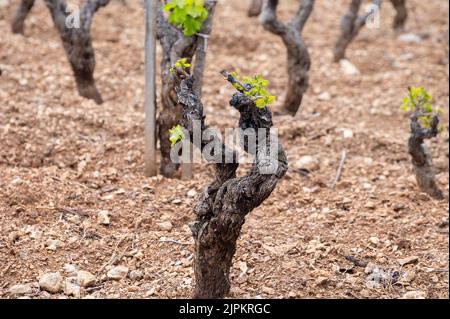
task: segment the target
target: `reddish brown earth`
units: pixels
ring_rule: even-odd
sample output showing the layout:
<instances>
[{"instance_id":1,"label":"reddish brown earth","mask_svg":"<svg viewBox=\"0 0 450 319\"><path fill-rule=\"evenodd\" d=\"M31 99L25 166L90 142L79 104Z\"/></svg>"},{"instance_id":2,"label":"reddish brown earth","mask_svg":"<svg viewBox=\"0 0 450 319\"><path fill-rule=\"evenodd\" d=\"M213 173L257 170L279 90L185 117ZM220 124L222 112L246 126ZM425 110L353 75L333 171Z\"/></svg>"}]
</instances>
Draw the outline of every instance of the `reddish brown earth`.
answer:
<instances>
[{"instance_id":1,"label":"reddish brown earth","mask_svg":"<svg viewBox=\"0 0 450 319\"><path fill-rule=\"evenodd\" d=\"M239 242L231 277L233 298L399 298L411 290L431 298L448 298L449 239L448 227L441 223L448 219L449 163L448 131L429 143L434 159L438 182L447 197L440 203L417 191L406 146L409 128L408 116L400 111L399 106L408 86L424 86L434 95L435 103L445 109L444 122L448 123L449 90L448 51L448 2L443 0L424 1L410 0L407 31L428 36L420 43L402 43L391 27L394 12L388 2L382 10L381 29L364 29L349 49L348 57L362 74L354 76L344 75L337 64L332 64L332 50L346 1L319 1L303 35L312 52L311 86L296 117L276 117L275 122L290 160L291 170L264 205L249 215ZM98 281L93 288L81 290L81 297L103 298L172 298L189 297L192 291L192 241L187 225L193 218L195 199L186 195L191 189L200 192L212 177L213 167L205 164L195 165L195 178L191 181L168 180L161 177L147 178L143 176L143 142L144 28L141 1L128 1L127 9L117 0L98 13L94 21L93 34L97 60L96 80L106 102L101 106L77 96L75 85L58 36L42 0L38 2L27 22L25 37L11 34L9 23L17 1L3 0L0 9L0 131L0 298L16 298L8 290L15 284L30 283L32 298L69 298L64 293L50 294L39 290L37 283L43 273L59 272L65 277L64 264L72 264L95 275ZM218 73L221 69L235 70L242 74L261 73L270 80L270 90L279 97L275 108L281 104L286 83L285 51L281 40L262 29L257 20L246 17L247 1L220 1L210 46L204 92L208 124L222 128L235 126L238 116L226 104L233 91ZM367 285L365 269L344 260L348 255L400 273L402 283L389 282L373 287ZM115 264L144 272L142 280L105 280L106 272ZM344 148L349 152L342 177L335 190L330 188ZM296 162L305 154L317 158L309 174L300 174ZM280 15L286 18L295 10L297 1L283 1ZM98 224L97 215L102 209L111 212L111 225L105 226ZM417 257L414 263L400 267L399 259ZM171 231L161 229L161 223L171 221ZM332 99L322 99L327 91Z\"/></svg>"}]
</instances>

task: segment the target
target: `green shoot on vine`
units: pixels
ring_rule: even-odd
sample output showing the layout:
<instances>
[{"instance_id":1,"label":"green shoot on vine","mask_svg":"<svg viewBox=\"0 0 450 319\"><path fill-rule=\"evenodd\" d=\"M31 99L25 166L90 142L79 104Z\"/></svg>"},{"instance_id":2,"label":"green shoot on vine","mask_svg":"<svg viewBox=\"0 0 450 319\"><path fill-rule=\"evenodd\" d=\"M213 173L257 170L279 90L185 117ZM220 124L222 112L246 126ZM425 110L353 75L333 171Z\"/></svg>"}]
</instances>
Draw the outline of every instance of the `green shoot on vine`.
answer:
<instances>
[{"instance_id":1,"label":"green shoot on vine","mask_svg":"<svg viewBox=\"0 0 450 319\"><path fill-rule=\"evenodd\" d=\"M268 92L266 88L269 82L260 75L256 75L252 77L245 76L241 79L236 72L231 72L230 75L234 77L239 83L233 83L233 85L237 90L242 92L254 101L257 107L261 109L271 104L276 100L275 96L271 96Z\"/></svg>"},{"instance_id":2,"label":"green shoot on vine","mask_svg":"<svg viewBox=\"0 0 450 319\"><path fill-rule=\"evenodd\" d=\"M178 142L183 140L185 138L184 131L183 132L184 128L179 124L169 130L170 135L169 139L171 143L171 147L172 147L178 143Z\"/></svg>"},{"instance_id":3,"label":"green shoot on vine","mask_svg":"<svg viewBox=\"0 0 450 319\"><path fill-rule=\"evenodd\" d=\"M208 17L208 12L204 6L204 0L171 0L164 5L164 11L169 12L168 22L178 28L183 29L184 35L188 37L193 35L200 31L203 23Z\"/></svg>"},{"instance_id":4,"label":"green shoot on vine","mask_svg":"<svg viewBox=\"0 0 450 319\"><path fill-rule=\"evenodd\" d=\"M435 115L440 115L444 112L442 109L431 104L433 98L431 94L426 91L423 87L410 87L409 90L409 94L403 98L401 108L403 112L413 111L417 109L420 111L419 121L424 128L430 128L432 120Z\"/></svg>"},{"instance_id":5,"label":"green shoot on vine","mask_svg":"<svg viewBox=\"0 0 450 319\"><path fill-rule=\"evenodd\" d=\"M189 64L187 58L181 58L168 70L172 73L173 73L175 68L181 69L181 70L185 71L186 69L191 67L191 66L190 62Z\"/></svg>"}]
</instances>

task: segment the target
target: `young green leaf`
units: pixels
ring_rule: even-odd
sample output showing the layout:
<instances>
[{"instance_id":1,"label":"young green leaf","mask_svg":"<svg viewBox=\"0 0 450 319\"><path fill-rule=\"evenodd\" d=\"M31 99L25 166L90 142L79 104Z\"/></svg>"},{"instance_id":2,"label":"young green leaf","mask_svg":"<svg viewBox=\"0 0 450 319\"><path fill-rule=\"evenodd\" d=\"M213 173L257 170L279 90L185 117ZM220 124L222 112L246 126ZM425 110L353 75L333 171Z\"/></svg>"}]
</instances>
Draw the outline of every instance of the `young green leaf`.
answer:
<instances>
[{"instance_id":1,"label":"young green leaf","mask_svg":"<svg viewBox=\"0 0 450 319\"><path fill-rule=\"evenodd\" d=\"M171 147L172 147L185 138L184 131L183 127L179 124L178 125L169 130L170 136L169 138L171 143Z\"/></svg>"},{"instance_id":2,"label":"young green leaf","mask_svg":"<svg viewBox=\"0 0 450 319\"><path fill-rule=\"evenodd\" d=\"M238 76L236 72L232 72L229 74L239 81L239 83L233 83L233 86L239 91L241 91L255 102L256 107L262 109L273 103L276 100L275 96L271 96L268 92L266 88L269 82L260 75L256 75L252 77L248 77L246 76L242 79ZM244 89L242 85L246 87Z\"/></svg>"},{"instance_id":3,"label":"young green leaf","mask_svg":"<svg viewBox=\"0 0 450 319\"><path fill-rule=\"evenodd\" d=\"M202 24L206 20L208 16L208 12L204 6L204 0L171 0L163 6L163 10L169 13L168 22L178 28L183 29L184 35L188 37L193 35L200 31Z\"/></svg>"},{"instance_id":4,"label":"young green leaf","mask_svg":"<svg viewBox=\"0 0 450 319\"><path fill-rule=\"evenodd\" d=\"M411 87L407 96L404 97L402 101L401 110L405 112L417 110L420 112L419 121L423 128L427 128L431 127L432 120L434 116L442 114L442 109L431 104L433 98L431 94L426 91L424 87Z\"/></svg>"},{"instance_id":5,"label":"young green leaf","mask_svg":"<svg viewBox=\"0 0 450 319\"><path fill-rule=\"evenodd\" d=\"M181 58L169 69L171 73L173 73L175 68L182 69L180 70L185 70L191 67L191 64L189 63L187 58Z\"/></svg>"}]
</instances>

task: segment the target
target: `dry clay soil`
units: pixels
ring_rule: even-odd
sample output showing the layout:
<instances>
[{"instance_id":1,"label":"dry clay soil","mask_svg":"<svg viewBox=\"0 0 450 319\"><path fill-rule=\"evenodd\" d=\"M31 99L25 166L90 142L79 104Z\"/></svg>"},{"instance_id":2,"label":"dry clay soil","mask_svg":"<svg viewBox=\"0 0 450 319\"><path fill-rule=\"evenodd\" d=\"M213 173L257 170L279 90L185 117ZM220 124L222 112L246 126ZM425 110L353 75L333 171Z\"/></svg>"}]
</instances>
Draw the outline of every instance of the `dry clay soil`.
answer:
<instances>
[{"instance_id":1,"label":"dry clay soil","mask_svg":"<svg viewBox=\"0 0 450 319\"><path fill-rule=\"evenodd\" d=\"M360 75L347 75L332 60L332 49L339 32L339 21L349 1L320 1L303 33L312 55L311 84L297 117L277 116L274 121L290 160L290 170L269 199L249 215L243 228L231 273L232 298L400 298L405 295L432 298L448 298L449 239L448 232L448 131L429 142L439 185L445 193L446 200L436 201L418 191L406 145L409 133L409 118L398 109L408 86L424 86L433 94L435 103L445 109L443 122L448 124L449 82L448 59L448 2L443 0L408 1L410 16L406 32L422 36L422 41L404 42L392 29L394 10L388 1L382 10L380 28L364 29L348 50L348 58L360 71ZM97 280L93 286L81 289L80 298L181 298L190 296L194 285L192 265L193 242L187 225L194 217L195 198L213 177L214 166L197 163L193 180L172 180L161 177L148 178L143 175L144 12L140 1L113 2L96 15L92 30L97 61L95 78L106 103L100 106L77 95L72 75L59 38L53 27L43 1L38 1L26 23L25 37L10 33L10 20L18 1L2 0L0 10L0 257L0 298L72 298L65 291L54 294L39 289L38 280L45 273L58 272L66 279L77 269L91 272ZM227 105L233 91L218 73L221 69L233 70L246 75L261 73L270 81L269 90L278 97L275 109L281 106L287 82L285 49L280 39L264 30L257 20L246 17L247 0L221 0L218 5L213 34L210 39L203 100L208 124L222 129L236 126L238 114ZM120 280L108 280L106 273L115 266L127 266L130 275ZM341 179L335 190L329 187L336 173L344 149L348 154ZM282 1L279 16L286 20L296 11L297 1ZM10 287L25 283L32 289L24 296L11 294ZM110 216L110 225L101 225L98 215L102 211ZM346 255L371 265L365 268L346 261ZM242 165L238 174L244 174L249 165Z\"/></svg>"}]
</instances>

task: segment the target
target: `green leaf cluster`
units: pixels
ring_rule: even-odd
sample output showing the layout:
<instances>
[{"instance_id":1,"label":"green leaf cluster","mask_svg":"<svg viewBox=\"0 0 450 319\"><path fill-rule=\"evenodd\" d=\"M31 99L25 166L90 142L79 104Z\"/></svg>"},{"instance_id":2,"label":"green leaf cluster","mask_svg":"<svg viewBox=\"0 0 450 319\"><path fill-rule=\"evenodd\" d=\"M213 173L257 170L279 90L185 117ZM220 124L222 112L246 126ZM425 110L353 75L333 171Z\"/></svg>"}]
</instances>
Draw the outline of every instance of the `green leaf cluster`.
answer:
<instances>
[{"instance_id":1,"label":"green leaf cluster","mask_svg":"<svg viewBox=\"0 0 450 319\"><path fill-rule=\"evenodd\" d=\"M169 69L171 73L173 73L175 68L180 68L178 69L186 70L186 69L191 67L191 64L189 63L187 58L181 58Z\"/></svg>"},{"instance_id":2,"label":"green leaf cluster","mask_svg":"<svg viewBox=\"0 0 450 319\"><path fill-rule=\"evenodd\" d=\"M271 96L266 89L268 85L268 81L260 75L256 75L252 77L245 76L241 79L235 72L232 72L231 75L239 81L242 85L238 83L233 83L233 86L238 90L242 92L254 101L257 107L261 109L271 104L276 100L275 96ZM245 88L242 87L244 84Z\"/></svg>"},{"instance_id":3,"label":"green leaf cluster","mask_svg":"<svg viewBox=\"0 0 450 319\"><path fill-rule=\"evenodd\" d=\"M184 131L183 132L184 128L179 124L169 130L170 135L169 139L171 143L171 147L172 147L178 143L178 142L183 140L185 138Z\"/></svg>"},{"instance_id":4,"label":"green leaf cluster","mask_svg":"<svg viewBox=\"0 0 450 319\"><path fill-rule=\"evenodd\" d=\"M433 98L431 94L427 92L425 88L421 87L410 87L409 90L409 94L403 98L401 108L403 112L413 111L417 109L420 111L419 121L424 128L430 128L432 120L435 115L441 115L443 111L441 108L433 106L432 103Z\"/></svg>"},{"instance_id":5,"label":"green leaf cluster","mask_svg":"<svg viewBox=\"0 0 450 319\"><path fill-rule=\"evenodd\" d=\"M183 29L184 35L188 37L193 35L197 33L201 29L203 22L207 19L208 15L208 11L204 8L204 0L171 0L164 5L164 11L169 12L168 22L178 28Z\"/></svg>"}]
</instances>

